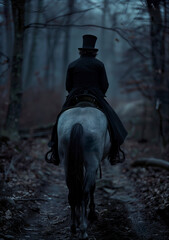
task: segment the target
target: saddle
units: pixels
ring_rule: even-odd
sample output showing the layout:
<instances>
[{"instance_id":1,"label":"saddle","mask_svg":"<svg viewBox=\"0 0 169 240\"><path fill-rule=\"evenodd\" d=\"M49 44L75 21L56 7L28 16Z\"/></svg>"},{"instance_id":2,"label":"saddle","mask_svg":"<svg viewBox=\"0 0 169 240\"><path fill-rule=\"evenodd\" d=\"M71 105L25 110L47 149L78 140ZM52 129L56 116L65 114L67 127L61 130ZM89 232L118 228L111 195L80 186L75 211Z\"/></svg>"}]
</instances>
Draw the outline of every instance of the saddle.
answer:
<instances>
[{"instance_id":1,"label":"saddle","mask_svg":"<svg viewBox=\"0 0 169 240\"><path fill-rule=\"evenodd\" d=\"M88 91L84 91L83 93L74 96L71 103L73 105L69 108L80 107L88 107L88 106L96 108L103 112L105 114L100 105L97 99L94 95L88 93ZM116 163L123 162L125 159L125 155L123 151L120 147L121 146L116 146L116 152L118 148L118 158L114 157L112 158L114 151L114 150L112 147L109 153L109 157L111 165L115 165ZM113 145L117 144L114 140L113 134L110 126L110 125L108 120L108 129L110 136L110 137L112 144ZM120 153L122 154L122 158L120 158ZM101 177L101 173L100 171L100 175Z\"/></svg>"},{"instance_id":2,"label":"saddle","mask_svg":"<svg viewBox=\"0 0 169 240\"><path fill-rule=\"evenodd\" d=\"M59 118L60 114L69 109L79 107L88 107L88 106L100 109L99 104L96 98L96 97L91 94L88 93L88 91L84 91L83 93L76 95L71 99L70 106L60 112L57 119ZM56 131L57 127L57 120L56 122L53 128L52 133L51 141L49 141L48 145L51 149L46 153L45 158L46 162L56 164L54 165L59 165L60 162L57 149L57 143L58 141ZM50 157L48 156L49 154L50 156Z\"/></svg>"},{"instance_id":3,"label":"saddle","mask_svg":"<svg viewBox=\"0 0 169 240\"><path fill-rule=\"evenodd\" d=\"M71 105L73 105L73 107L85 107L89 106L97 108L101 109L100 108L97 98L94 95L90 94L86 91L87 92L82 93L84 94L75 95L72 100Z\"/></svg>"},{"instance_id":4,"label":"saddle","mask_svg":"<svg viewBox=\"0 0 169 240\"><path fill-rule=\"evenodd\" d=\"M45 159L48 163L52 163L56 165L59 165L60 161L59 159L57 146L58 144L57 133L56 135L57 129L57 122L60 115L61 114L66 110L78 107L93 107L98 109L104 113L96 97L88 92L89 91L83 91L85 92L73 96L70 102L70 105L63 110L62 110L58 116L57 120L53 128L52 133L51 141L48 144L48 146L52 149L45 154ZM122 151L114 140L112 132L110 126L109 122L108 124L108 128L112 144L112 146L116 147L111 149L109 155L110 160L111 158L110 162L112 165L116 164L115 158L113 152L114 154L114 149L115 149L115 152L120 151L122 154L123 155L122 160L122 162L125 158L124 152ZM48 156L49 154L50 156L50 157ZM118 162L120 162L119 159Z\"/></svg>"}]
</instances>

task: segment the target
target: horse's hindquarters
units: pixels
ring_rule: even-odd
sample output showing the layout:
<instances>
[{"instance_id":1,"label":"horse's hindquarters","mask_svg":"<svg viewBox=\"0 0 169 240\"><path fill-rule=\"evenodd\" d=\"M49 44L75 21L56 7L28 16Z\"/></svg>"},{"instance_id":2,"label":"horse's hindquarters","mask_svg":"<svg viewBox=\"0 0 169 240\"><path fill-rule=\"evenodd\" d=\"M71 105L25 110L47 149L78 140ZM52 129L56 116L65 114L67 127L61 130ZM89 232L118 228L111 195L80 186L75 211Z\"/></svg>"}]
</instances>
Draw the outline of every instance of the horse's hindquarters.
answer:
<instances>
[{"instance_id":1,"label":"horse's hindquarters","mask_svg":"<svg viewBox=\"0 0 169 240\"><path fill-rule=\"evenodd\" d=\"M100 162L106 154L108 150L110 144L110 140L109 135L107 128L107 120L105 116L102 112L97 109L90 107L82 108L78 107L78 108L69 109L61 114L58 121L58 149L60 160L64 162L66 179L67 185L69 189L69 203L71 207L72 217L72 222L73 230L78 221L79 225L82 239L87 238L87 206L90 197L90 210L94 212L94 194L96 175Z\"/></svg>"},{"instance_id":2,"label":"horse's hindquarters","mask_svg":"<svg viewBox=\"0 0 169 240\"><path fill-rule=\"evenodd\" d=\"M99 110L95 108L91 107L87 107L83 108L78 107L71 109L67 110L60 115L58 122L57 130L58 134L58 144L60 160L65 160L68 144L69 144L70 134L72 128L75 123L79 123L83 126L84 134L85 137L87 138L83 140L86 141L85 148L85 152L89 152L97 155L99 159L101 159L103 154L105 151L109 146L108 146L110 142L109 134L107 128L107 120L104 114Z\"/></svg>"}]
</instances>

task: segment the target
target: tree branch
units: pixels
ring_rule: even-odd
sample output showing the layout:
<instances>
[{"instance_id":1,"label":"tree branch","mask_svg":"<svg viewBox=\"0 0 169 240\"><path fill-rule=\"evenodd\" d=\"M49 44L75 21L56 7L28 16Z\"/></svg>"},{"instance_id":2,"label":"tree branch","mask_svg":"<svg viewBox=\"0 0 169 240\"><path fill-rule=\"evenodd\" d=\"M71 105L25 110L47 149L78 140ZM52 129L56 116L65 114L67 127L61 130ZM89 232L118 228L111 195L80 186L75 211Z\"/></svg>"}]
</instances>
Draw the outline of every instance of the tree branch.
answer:
<instances>
[{"instance_id":1,"label":"tree branch","mask_svg":"<svg viewBox=\"0 0 169 240\"><path fill-rule=\"evenodd\" d=\"M117 27L107 27L99 25L91 24L63 24L65 25L57 24L50 24L46 22L47 23L31 23L25 26L25 30L29 28L47 28L52 29L58 27L78 27L80 28L91 27L103 29L110 31L114 31L115 32L123 39L138 53L144 58L147 59L148 57L143 54L134 44L133 42L129 41L127 37L126 37L120 32L123 31L123 32L125 31Z\"/></svg>"},{"instance_id":2,"label":"tree branch","mask_svg":"<svg viewBox=\"0 0 169 240\"><path fill-rule=\"evenodd\" d=\"M88 8L90 9L81 10L73 12L69 12L65 14L58 16L57 16L46 21L46 25L47 24L51 22L54 21L59 18L65 17L76 14L83 13L87 12L91 10L94 10L96 8Z\"/></svg>"},{"instance_id":3,"label":"tree branch","mask_svg":"<svg viewBox=\"0 0 169 240\"><path fill-rule=\"evenodd\" d=\"M150 166L155 167L159 167L164 169L168 171L169 171L169 162L165 160L154 158L142 158L137 160L130 166L135 167L146 167Z\"/></svg>"},{"instance_id":4,"label":"tree branch","mask_svg":"<svg viewBox=\"0 0 169 240\"><path fill-rule=\"evenodd\" d=\"M8 64L7 68L3 71L0 73L0 78L4 76L5 73L7 73L10 67L10 61L9 57L2 52L0 50L0 58L3 57L6 59L2 61L1 60L0 65L3 65Z\"/></svg>"}]
</instances>

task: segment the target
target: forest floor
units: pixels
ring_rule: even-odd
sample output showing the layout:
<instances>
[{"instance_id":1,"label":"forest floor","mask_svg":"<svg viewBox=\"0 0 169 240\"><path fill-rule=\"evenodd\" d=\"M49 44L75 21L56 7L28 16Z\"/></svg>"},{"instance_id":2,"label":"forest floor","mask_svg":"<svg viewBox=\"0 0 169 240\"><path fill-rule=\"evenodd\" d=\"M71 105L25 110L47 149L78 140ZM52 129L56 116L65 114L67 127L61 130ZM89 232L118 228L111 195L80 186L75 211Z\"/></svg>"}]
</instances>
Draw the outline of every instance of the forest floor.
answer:
<instances>
[{"instance_id":1,"label":"forest floor","mask_svg":"<svg viewBox=\"0 0 169 240\"><path fill-rule=\"evenodd\" d=\"M65 184L63 166L56 166L48 164L44 161L44 155L47 150L47 138L36 138L15 143L3 140L0 146L0 189L1 193L0 200L0 240L12 239L21 240L31 239L32 240L49 240L78 239L78 236L70 236L70 209L67 199L67 188ZM168 149L162 151L158 144L146 142L140 143L133 140L127 140L124 147L127 157L125 163L112 166L106 161L102 164L102 180L98 176L95 194L96 198L96 206L98 217L97 221L88 226L89 239L106 240L139 240L143 239L148 240L169 240L169 176L166 170L152 167L144 168L139 167L135 168L131 167L131 164L140 157L154 157L169 160L169 153Z\"/></svg>"}]
</instances>

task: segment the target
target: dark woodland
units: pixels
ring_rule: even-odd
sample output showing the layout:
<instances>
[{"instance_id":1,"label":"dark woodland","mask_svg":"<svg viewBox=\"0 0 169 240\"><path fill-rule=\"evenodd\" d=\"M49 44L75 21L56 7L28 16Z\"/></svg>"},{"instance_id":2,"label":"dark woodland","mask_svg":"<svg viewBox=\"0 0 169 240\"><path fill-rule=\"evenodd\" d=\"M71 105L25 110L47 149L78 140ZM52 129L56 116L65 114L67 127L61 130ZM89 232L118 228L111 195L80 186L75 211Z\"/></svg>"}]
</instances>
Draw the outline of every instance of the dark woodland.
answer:
<instances>
[{"instance_id":1,"label":"dark woodland","mask_svg":"<svg viewBox=\"0 0 169 240\"><path fill-rule=\"evenodd\" d=\"M78 239L78 234L72 235L70 231L70 209L67 197L68 192L65 181L63 162L58 166L45 162L45 154L49 149L48 144L54 124L68 94L65 87L66 75L69 63L79 58L78 48L82 48L82 35L91 34L97 36L96 48L98 49L97 58L104 63L109 84L106 94L106 100L117 113L128 132L127 138L122 146L126 156L125 162L112 165L106 159L101 163L102 179L98 170L96 182L95 198L97 220L89 223L88 228L89 239L106 240L142 240L169 240L169 234L169 0L163 0L36 0L0 0L0 240L13 239L24 240L29 239L33 240Z\"/></svg>"}]
</instances>

